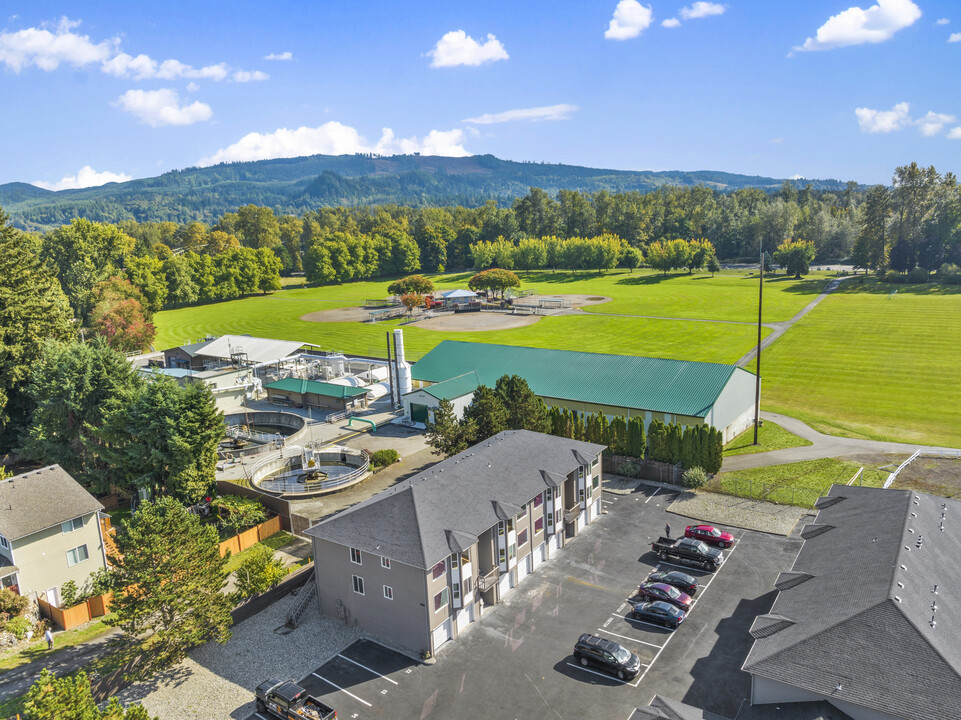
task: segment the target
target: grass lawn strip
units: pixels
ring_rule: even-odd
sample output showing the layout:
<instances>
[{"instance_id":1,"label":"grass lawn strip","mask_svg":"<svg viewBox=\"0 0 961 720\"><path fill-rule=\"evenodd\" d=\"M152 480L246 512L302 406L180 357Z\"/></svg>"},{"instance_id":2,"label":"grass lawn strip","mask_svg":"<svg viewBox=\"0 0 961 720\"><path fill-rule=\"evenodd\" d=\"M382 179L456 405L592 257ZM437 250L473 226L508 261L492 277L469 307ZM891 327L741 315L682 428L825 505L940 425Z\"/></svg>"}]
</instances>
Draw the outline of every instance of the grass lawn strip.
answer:
<instances>
[{"instance_id":1,"label":"grass lawn strip","mask_svg":"<svg viewBox=\"0 0 961 720\"><path fill-rule=\"evenodd\" d=\"M832 484L847 484L862 465L854 461L827 458L737 471L721 473L705 489L737 496L810 508L819 497L826 493ZM857 484L881 488L889 472L866 466Z\"/></svg>"},{"instance_id":2,"label":"grass lawn strip","mask_svg":"<svg viewBox=\"0 0 961 720\"><path fill-rule=\"evenodd\" d=\"M55 633L55 648L52 652L47 649L47 645L42 635L27 645L12 651L5 652L0 657L0 670L9 670L42 657L54 654L61 649L84 643L97 638L113 629L111 626L106 625L105 621L109 616L104 616L72 630ZM0 717L8 716L0 713Z\"/></svg>"},{"instance_id":3,"label":"grass lawn strip","mask_svg":"<svg viewBox=\"0 0 961 720\"><path fill-rule=\"evenodd\" d=\"M753 426L730 441L724 448L723 457L745 454L750 454L775 450L813 445L813 443L786 430L779 425L766 419L758 430L758 445L754 445L754 431Z\"/></svg>"},{"instance_id":4,"label":"grass lawn strip","mask_svg":"<svg viewBox=\"0 0 961 720\"><path fill-rule=\"evenodd\" d=\"M258 544L264 545L271 549L272 552L291 544L296 541L296 537L285 531L281 531L266 538ZM237 570L243 560L249 553L253 546L237 554L232 555L228 558L225 569L228 574Z\"/></svg>"}]
</instances>

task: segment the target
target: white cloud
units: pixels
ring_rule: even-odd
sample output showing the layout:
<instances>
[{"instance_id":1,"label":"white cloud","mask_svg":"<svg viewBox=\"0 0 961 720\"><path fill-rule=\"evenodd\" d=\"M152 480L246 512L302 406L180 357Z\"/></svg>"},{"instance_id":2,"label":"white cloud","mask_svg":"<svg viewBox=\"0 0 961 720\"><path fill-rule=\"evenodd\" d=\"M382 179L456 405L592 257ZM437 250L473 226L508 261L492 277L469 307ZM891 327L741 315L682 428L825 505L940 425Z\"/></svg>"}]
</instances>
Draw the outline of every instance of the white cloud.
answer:
<instances>
[{"instance_id":1,"label":"white cloud","mask_svg":"<svg viewBox=\"0 0 961 720\"><path fill-rule=\"evenodd\" d=\"M390 154L419 152L423 154L451 156L465 156L469 154L463 147L464 131L457 129L446 131L432 130L424 137L397 138L391 128L384 128L380 139L372 144L354 128L332 120L318 127L301 127L294 130L282 128L270 133L251 132L236 142L199 161L199 166L208 166L223 162L251 161L274 158L307 156L317 154L337 155L360 153Z\"/></svg>"},{"instance_id":2,"label":"white cloud","mask_svg":"<svg viewBox=\"0 0 961 720\"><path fill-rule=\"evenodd\" d=\"M491 124L523 120L537 121L542 120L561 120L568 119L570 114L579 110L578 106L569 104L560 104L549 106L511 110L498 113L488 113L475 117L466 119L461 122L476 124Z\"/></svg>"},{"instance_id":3,"label":"white cloud","mask_svg":"<svg viewBox=\"0 0 961 720\"><path fill-rule=\"evenodd\" d=\"M961 139L961 126L958 126L949 131L947 135L947 139Z\"/></svg>"},{"instance_id":4,"label":"white cloud","mask_svg":"<svg viewBox=\"0 0 961 720\"><path fill-rule=\"evenodd\" d=\"M493 34L488 34L485 42L477 42L463 30L447 32L426 55L432 57L431 67L450 67L462 65L477 66L485 63L508 59L509 55L504 47Z\"/></svg>"},{"instance_id":5,"label":"white cloud","mask_svg":"<svg viewBox=\"0 0 961 720\"><path fill-rule=\"evenodd\" d=\"M909 115L909 104L905 102L897 103L889 112L866 108L857 108L855 112L861 131L867 133L888 133L910 125L912 121Z\"/></svg>"},{"instance_id":6,"label":"white cloud","mask_svg":"<svg viewBox=\"0 0 961 720\"><path fill-rule=\"evenodd\" d=\"M189 92L196 92L201 88L198 84L192 81L187 84L186 89Z\"/></svg>"},{"instance_id":7,"label":"white cloud","mask_svg":"<svg viewBox=\"0 0 961 720\"><path fill-rule=\"evenodd\" d=\"M52 31L45 28L29 28L13 32L0 32L0 61L9 69L16 73L32 64L48 72L55 70L63 63L81 67L106 60L113 52L118 42L116 39L95 43L86 35L81 35L71 32L79 23L63 17Z\"/></svg>"},{"instance_id":8,"label":"white cloud","mask_svg":"<svg viewBox=\"0 0 961 720\"><path fill-rule=\"evenodd\" d=\"M190 125L208 120L213 114L209 105L196 101L189 105L181 105L177 92L172 89L161 89L156 91L129 90L118 98L114 104L137 117L145 124L155 127L170 125Z\"/></svg>"},{"instance_id":9,"label":"white cloud","mask_svg":"<svg viewBox=\"0 0 961 720\"><path fill-rule=\"evenodd\" d=\"M808 37L803 45L792 49L796 51L812 51L825 50L867 43L879 43L890 39L896 32L913 24L922 14L920 8L911 0L877 0L877 4L864 9L857 7L852 7L832 17L818 29L815 38Z\"/></svg>"},{"instance_id":10,"label":"white cloud","mask_svg":"<svg viewBox=\"0 0 961 720\"><path fill-rule=\"evenodd\" d=\"M76 175L66 175L59 181L55 183L40 181L32 182L35 186L55 191L99 186L111 182L126 182L133 178L125 173L115 173L107 171L98 172L88 165L81 168Z\"/></svg>"},{"instance_id":11,"label":"white cloud","mask_svg":"<svg viewBox=\"0 0 961 720\"><path fill-rule=\"evenodd\" d=\"M625 40L637 37L653 23L653 14L650 6L643 6L636 0L620 0L615 9L614 13L604 37L608 39L619 40Z\"/></svg>"},{"instance_id":12,"label":"white cloud","mask_svg":"<svg viewBox=\"0 0 961 720\"><path fill-rule=\"evenodd\" d=\"M775 137L770 140L770 143L775 144L782 144L785 138L781 137Z\"/></svg>"},{"instance_id":13,"label":"white cloud","mask_svg":"<svg viewBox=\"0 0 961 720\"><path fill-rule=\"evenodd\" d=\"M961 42L961 33L952 33L949 37L948 42L951 43Z\"/></svg>"},{"instance_id":14,"label":"white cloud","mask_svg":"<svg viewBox=\"0 0 961 720\"><path fill-rule=\"evenodd\" d=\"M666 28L675 28L681 26L681 22L679 19L671 17L662 21L661 25Z\"/></svg>"},{"instance_id":15,"label":"white cloud","mask_svg":"<svg viewBox=\"0 0 961 720\"><path fill-rule=\"evenodd\" d=\"M941 133L945 125L955 121L955 116L947 114L930 111L924 116L914 122L918 126L920 134L926 137L932 137Z\"/></svg>"},{"instance_id":16,"label":"white cloud","mask_svg":"<svg viewBox=\"0 0 961 720\"><path fill-rule=\"evenodd\" d=\"M939 25L946 25L950 24L950 20L946 18L941 18L937 20L936 19L936 24Z\"/></svg>"},{"instance_id":17,"label":"white cloud","mask_svg":"<svg viewBox=\"0 0 961 720\"><path fill-rule=\"evenodd\" d=\"M72 32L81 22L62 18L52 31L43 26L11 32L0 33L0 63L16 73L32 65L50 73L62 64L83 67L97 63L103 73L116 77L138 80L155 79L169 80L181 78L222 81L228 77L232 70L225 62L198 68L174 59L158 61L145 54L132 55L121 51L119 37L94 43L88 36ZM259 71L246 71L233 69L234 74L254 80L266 79L266 75Z\"/></svg>"},{"instance_id":18,"label":"white cloud","mask_svg":"<svg viewBox=\"0 0 961 720\"><path fill-rule=\"evenodd\" d=\"M290 51L286 51L282 53L271 53L262 58L267 61L288 61L292 60L292 54Z\"/></svg>"},{"instance_id":19,"label":"white cloud","mask_svg":"<svg viewBox=\"0 0 961 720\"><path fill-rule=\"evenodd\" d=\"M717 3L700 0L687 7L682 8L679 13L685 20L701 18L723 14L727 6Z\"/></svg>"},{"instance_id":20,"label":"white cloud","mask_svg":"<svg viewBox=\"0 0 961 720\"><path fill-rule=\"evenodd\" d=\"M233 80L236 82L243 83L257 81L264 81L269 79L269 75L261 71L236 71L233 76Z\"/></svg>"}]
</instances>

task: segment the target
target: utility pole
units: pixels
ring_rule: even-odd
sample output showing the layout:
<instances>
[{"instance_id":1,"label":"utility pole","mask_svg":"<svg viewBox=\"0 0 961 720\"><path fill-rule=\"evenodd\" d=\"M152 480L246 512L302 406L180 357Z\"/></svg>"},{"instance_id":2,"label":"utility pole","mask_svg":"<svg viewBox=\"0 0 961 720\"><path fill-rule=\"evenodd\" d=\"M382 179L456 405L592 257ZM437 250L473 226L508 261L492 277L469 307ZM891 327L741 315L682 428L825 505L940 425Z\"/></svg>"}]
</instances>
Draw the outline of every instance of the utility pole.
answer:
<instances>
[{"instance_id":1,"label":"utility pole","mask_svg":"<svg viewBox=\"0 0 961 720\"><path fill-rule=\"evenodd\" d=\"M763 242L762 240L760 251L759 280L758 318L757 335L756 370L755 407L754 432L754 446L759 445L758 437L759 429L759 407L760 385L761 380L760 371L762 328L762 309L763 287L764 259Z\"/></svg>"}]
</instances>

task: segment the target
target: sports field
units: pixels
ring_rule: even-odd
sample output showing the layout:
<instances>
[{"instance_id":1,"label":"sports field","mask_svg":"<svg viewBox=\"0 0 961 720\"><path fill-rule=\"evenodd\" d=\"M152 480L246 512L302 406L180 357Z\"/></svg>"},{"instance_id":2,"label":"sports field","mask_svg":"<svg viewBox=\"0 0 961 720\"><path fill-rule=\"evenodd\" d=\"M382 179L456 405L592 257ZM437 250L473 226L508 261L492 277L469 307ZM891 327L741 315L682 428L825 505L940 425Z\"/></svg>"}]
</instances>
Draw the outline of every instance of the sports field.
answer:
<instances>
[{"instance_id":1,"label":"sports field","mask_svg":"<svg viewBox=\"0 0 961 720\"><path fill-rule=\"evenodd\" d=\"M822 432L856 437L961 447L961 290L958 286L890 285L868 279L863 283L848 280L785 334L762 356L762 407L799 418Z\"/></svg>"}]
</instances>

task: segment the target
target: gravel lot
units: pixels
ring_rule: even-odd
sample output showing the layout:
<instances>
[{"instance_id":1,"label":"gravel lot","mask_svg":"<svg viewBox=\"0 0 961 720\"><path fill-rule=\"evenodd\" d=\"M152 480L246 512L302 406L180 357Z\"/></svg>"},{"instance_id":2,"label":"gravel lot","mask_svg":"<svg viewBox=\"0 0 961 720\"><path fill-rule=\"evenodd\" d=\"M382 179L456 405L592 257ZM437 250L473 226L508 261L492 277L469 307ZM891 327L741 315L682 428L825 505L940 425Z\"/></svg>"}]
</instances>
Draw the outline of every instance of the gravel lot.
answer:
<instances>
[{"instance_id":1,"label":"gravel lot","mask_svg":"<svg viewBox=\"0 0 961 720\"><path fill-rule=\"evenodd\" d=\"M151 681L136 684L119 694L122 702L141 701L152 716L165 720L225 718L245 718L254 711L253 692L255 687L269 676L299 680L365 634L319 614L315 609L307 610L298 629L288 632L283 625L288 611L297 600L295 596L287 596L257 615L233 628L233 638L226 644L209 643L192 652L186 661Z\"/></svg>"},{"instance_id":2,"label":"gravel lot","mask_svg":"<svg viewBox=\"0 0 961 720\"><path fill-rule=\"evenodd\" d=\"M790 535L800 519L809 514L807 510L793 506L781 505L715 493L700 492L682 494L668 507L668 512L701 521L724 526L729 526L786 536Z\"/></svg>"}]
</instances>

